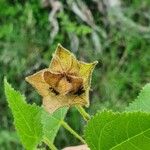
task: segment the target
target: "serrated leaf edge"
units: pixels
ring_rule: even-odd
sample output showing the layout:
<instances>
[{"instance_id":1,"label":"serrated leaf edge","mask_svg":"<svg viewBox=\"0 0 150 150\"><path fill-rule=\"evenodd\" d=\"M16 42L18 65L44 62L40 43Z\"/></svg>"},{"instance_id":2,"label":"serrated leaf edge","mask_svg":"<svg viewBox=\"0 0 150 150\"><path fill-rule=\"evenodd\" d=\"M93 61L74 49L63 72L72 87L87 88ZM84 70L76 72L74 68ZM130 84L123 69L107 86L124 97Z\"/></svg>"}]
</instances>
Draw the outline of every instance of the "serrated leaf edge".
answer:
<instances>
[{"instance_id":1,"label":"serrated leaf edge","mask_svg":"<svg viewBox=\"0 0 150 150\"><path fill-rule=\"evenodd\" d=\"M146 87L147 88L149 85L150 87L150 83L148 83L143 87L142 88L139 93L136 99L130 103L129 104L125 109L125 112L128 112L127 108L133 105L134 105L135 102L137 102L142 93L143 89L144 91ZM136 110L133 110L133 112L136 112Z\"/></svg>"}]
</instances>

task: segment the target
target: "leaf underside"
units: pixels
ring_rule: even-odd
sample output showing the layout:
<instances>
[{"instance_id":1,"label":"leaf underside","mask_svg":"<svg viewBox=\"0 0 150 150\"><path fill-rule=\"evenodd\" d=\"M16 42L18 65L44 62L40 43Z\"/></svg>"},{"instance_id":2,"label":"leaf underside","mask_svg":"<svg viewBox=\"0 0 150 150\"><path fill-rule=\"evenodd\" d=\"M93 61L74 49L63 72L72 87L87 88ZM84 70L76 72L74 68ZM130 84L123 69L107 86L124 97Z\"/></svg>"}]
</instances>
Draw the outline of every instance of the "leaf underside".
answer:
<instances>
[{"instance_id":1,"label":"leaf underside","mask_svg":"<svg viewBox=\"0 0 150 150\"><path fill-rule=\"evenodd\" d=\"M44 137L48 138L51 142L53 142L59 129L61 125L61 120L63 120L67 112L68 108L64 107L65 108L61 108L56 111L52 114L51 115L48 113L44 111L43 110L42 117L42 121L43 127Z\"/></svg>"},{"instance_id":2,"label":"leaf underside","mask_svg":"<svg viewBox=\"0 0 150 150\"><path fill-rule=\"evenodd\" d=\"M99 113L95 116L89 121L87 126L85 129L85 138L87 143L91 150L149 150L150 148L150 114L140 112L124 113L115 113L106 111L102 111L104 112Z\"/></svg>"}]
</instances>

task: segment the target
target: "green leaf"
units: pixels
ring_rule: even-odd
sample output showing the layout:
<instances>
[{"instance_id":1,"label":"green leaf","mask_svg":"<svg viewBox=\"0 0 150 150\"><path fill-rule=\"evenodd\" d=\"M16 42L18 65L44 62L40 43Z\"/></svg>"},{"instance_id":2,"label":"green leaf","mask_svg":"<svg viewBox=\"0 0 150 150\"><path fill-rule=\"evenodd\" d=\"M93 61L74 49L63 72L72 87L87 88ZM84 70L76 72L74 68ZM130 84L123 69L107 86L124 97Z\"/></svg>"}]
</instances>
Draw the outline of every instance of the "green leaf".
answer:
<instances>
[{"instance_id":1,"label":"green leaf","mask_svg":"<svg viewBox=\"0 0 150 150\"><path fill-rule=\"evenodd\" d=\"M27 104L25 101L25 97L18 92L13 89L9 83L5 80L4 79L5 92L9 106L11 109L14 117L14 121L16 129L20 137L22 143L26 149L31 150L35 149L38 143L41 141L42 137L42 131L41 116L42 108L39 107L34 104L34 105Z\"/></svg>"},{"instance_id":2,"label":"green leaf","mask_svg":"<svg viewBox=\"0 0 150 150\"><path fill-rule=\"evenodd\" d=\"M136 112L126 113L128 112L120 113L114 113L110 111L103 111L94 116L88 123L86 128L85 129L85 139L88 145L91 150L149 150L150 148L150 114L142 112Z\"/></svg>"},{"instance_id":3,"label":"green leaf","mask_svg":"<svg viewBox=\"0 0 150 150\"><path fill-rule=\"evenodd\" d=\"M147 83L141 91L139 95L136 100L129 104L129 105L126 109L126 111L139 111L150 112L150 82L148 85Z\"/></svg>"},{"instance_id":4,"label":"green leaf","mask_svg":"<svg viewBox=\"0 0 150 150\"><path fill-rule=\"evenodd\" d=\"M60 127L61 123L61 122L64 118L66 114L68 109L65 107L63 108L61 108L56 111L52 114L51 115L48 113L44 111L43 110L42 117L42 122L43 126L44 138L46 138L50 140L52 142L53 142Z\"/></svg>"},{"instance_id":5,"label":"green leaf","mask_svg":"<svg viewBox=\"0 0 150 150\"><path fill-rule=\"evenodd\" d=\"M41 140L45 141L45 139L52 143L53 143L54 140L59 129L61 124L60 123L64 118L66 114L68 109L65 107L60 109L56 111L52 114L47 113L44 109L34 104L32 105L26 103L25 98L24 96L20 94L20 92L14 90L11 86L7 81L6 79L4 80L5 92L10 109L11 108L14 118L15 126L20 138L22 143L26 149L30 150L34 149Z\"/></svg>"}]
</instances>

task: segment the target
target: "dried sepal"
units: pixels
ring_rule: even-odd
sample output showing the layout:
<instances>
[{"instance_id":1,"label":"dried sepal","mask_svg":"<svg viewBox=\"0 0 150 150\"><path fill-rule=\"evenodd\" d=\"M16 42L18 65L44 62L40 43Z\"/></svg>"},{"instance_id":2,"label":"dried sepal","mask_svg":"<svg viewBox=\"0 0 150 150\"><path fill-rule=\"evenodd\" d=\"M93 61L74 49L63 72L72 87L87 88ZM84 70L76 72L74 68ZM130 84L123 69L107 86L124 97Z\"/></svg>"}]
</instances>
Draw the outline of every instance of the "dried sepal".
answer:
<instances>
[{"instance_id":1,"label":"dried sepal","mask_svg":"<svg viewBox=\"0 0 150 150\"><path fill-rule=\"evenodd\" d=\"M74 55L66 49L64 48L59 44L54 54L49 67L50 68L44 69L30 76L26 77L26 81L30 83L32 86L36 88L38 92L43 98L43 104L46 110L51 113L58 109L58 108L66 106L70 107L71 106L78 105L85 106L83 105L89 106L89 94L92 72L97 62L89 63L85 63L81 61L78 61Z\"/></svg>"},{"instance_id":2,"label":"dried sepal","mask_svg":"<svg viewBox=\"0 0 150 150\"><path fill-rule=\"evenodd\" d=\"M49 89L48 91L49 87L49 86L45 81L43 77L43 76L44 71L47 71L47 69L44 69L36 73L25 78L25 80L33 86L38 92L42 97L44 97L48 95L49 95Z\"/></svg>"}]
</instances>

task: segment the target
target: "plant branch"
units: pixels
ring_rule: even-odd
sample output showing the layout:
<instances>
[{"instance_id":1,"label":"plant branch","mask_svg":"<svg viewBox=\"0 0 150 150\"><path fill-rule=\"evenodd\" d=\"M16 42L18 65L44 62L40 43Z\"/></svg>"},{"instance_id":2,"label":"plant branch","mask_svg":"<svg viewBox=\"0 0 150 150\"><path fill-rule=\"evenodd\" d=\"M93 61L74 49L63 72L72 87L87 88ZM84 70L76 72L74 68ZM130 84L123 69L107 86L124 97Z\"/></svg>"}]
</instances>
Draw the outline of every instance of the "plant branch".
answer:
<instances>
[{"instance_id":1,"label":"plant branch","mask_svg":"<svg viewBox=\"0 0 150 150\"><path fill-rule=\"evenodd\" d=\"M65 129L66 129L73 135L83 143L86 144L85 140L75 131L64 121L62 119L61 124Z\"/></svg>"},{"instance_id":2,"label":"plant branch","mask_svg":"<svg viewBox=\"0 0 150 150\"><path fill-rule=\"evenodd\" d=\"M90 120L90 115L84 110L82 106L76 106L76 108L82 116L86 122L87 121Z\"/></svg>"},{"instance_id":3,"label":"plant branch","mask_svg":"<svg viewBox=\"0 0 150 150\"><path fill-rule=\"evenodd\" d=\"M45 136L43 142L52 150L57 150L57 149L53 143L46 137Z\"/></svg>"}]
</instances>

